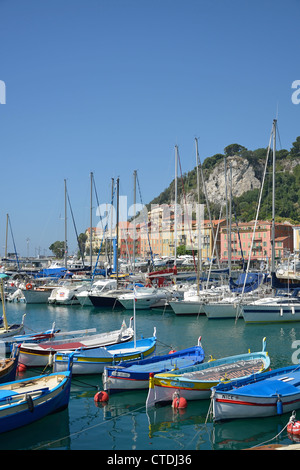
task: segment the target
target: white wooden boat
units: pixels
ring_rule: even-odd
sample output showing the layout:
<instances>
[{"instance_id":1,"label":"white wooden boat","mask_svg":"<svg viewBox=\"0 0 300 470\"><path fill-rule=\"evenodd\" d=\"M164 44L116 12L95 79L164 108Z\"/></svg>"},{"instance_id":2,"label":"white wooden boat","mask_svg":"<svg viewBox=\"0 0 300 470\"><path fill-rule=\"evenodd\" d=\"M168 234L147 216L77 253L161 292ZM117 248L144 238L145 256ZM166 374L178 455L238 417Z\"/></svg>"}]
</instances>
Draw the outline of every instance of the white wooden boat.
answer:
<instances>
[{"instance_id":1,"label":"white wooden boat","mask_svg":"<svg viewBox=\"0 0 300 470\"><path fill-rule=\"evenodd\" d=\"M78 375L100 374L103 373L105 366L113 365L122 362L134 361L151 356L154 352L156 347L156 333L154 328L153 337L132 341L122 344L117 344L103 348L103 347L84 350L77 349L73 355L73 374ZM60 371L65 370L71 353L66 351L55 354L53 366L55 371Z\"/></svg>"},{"instance_id":2,"label":"white wooden boat","mask_svg":"<svg viewBox=\"0 0 300 470\"><path fill-rule=\"evenodd\" d=\"M134 333L130 323L128 328L124 321L121 328L113 331L95 334L87 334L82 336L78 336L78 331L72 338L69 331L69 338L67 339L58 340L57 337L50 341L45 341L41 343L22 343L20 347L19 362L28 366L35 367L46 366L54 355L58 352L65 351L74 351L80 348L85 349L89 349L123 343L132 340Z\"/></svg>"}]
</instances>

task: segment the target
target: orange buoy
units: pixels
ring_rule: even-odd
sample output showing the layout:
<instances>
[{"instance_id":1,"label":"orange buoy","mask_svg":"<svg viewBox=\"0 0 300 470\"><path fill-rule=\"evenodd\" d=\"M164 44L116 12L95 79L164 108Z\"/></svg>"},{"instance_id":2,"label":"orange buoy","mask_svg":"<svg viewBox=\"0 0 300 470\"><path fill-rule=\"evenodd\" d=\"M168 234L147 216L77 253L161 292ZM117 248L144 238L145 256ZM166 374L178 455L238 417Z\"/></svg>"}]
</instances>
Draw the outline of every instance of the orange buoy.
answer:
<instances>
[{"instance_id":1,"label":"orange buoy","mask_svg":"<svg viewBox=\"0 0 300 470\"><path fill-rule=\"evenodd\" d=\"M176 350L170 350L168 354L172 354L176 352Z\"/></svg>"},{"instance_id":2,"label":"orange buoy","mask_svg":"<svg viewBox=\"0 0 300 470\"><path fill-rule=\"evenodd\" d=\"M176 397L173 399L172 406L174 408L182 409L187 407L187 400L183 397Z\"/></svg>"},{"instance_id":3,"label":"orange buoy","mask_svg":"<svg viewBox=\"0 0 300 470\"><path fill-rule=\"evenodd\" d=\"M97 402L107 402L109 399L109 397L107 393L108 392L102 391L98 392L97 392L94 397L94 401Z\"/></svg>"}]
</instances>

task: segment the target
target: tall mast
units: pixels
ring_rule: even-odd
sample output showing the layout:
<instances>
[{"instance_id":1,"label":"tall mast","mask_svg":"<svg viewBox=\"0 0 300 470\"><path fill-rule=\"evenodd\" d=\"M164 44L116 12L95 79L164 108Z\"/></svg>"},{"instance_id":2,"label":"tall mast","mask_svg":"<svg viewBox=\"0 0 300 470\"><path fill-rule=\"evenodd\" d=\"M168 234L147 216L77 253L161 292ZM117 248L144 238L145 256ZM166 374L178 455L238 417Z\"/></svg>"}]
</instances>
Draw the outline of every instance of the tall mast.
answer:
<instances>
[{"instance_id":1,"label":"tall mast","mask_svg":"<svg viewBox=\"0 0 300 470\"><path fill-rule=\"evenodd\" d=\"M93 177L93 173L91 171L90 176L90 271L92 274L92 226L93 228L92 221L92 204L93 200L92 195Z\"/></svg>"},{"instance_id":2,"label":"tall mast","mask_svg":"<svg viewBox=\"0 0 300 470\"><path fill-rule=\"evenodd\" d=\"M272 173L273 171L272 180L272 241L271 268L271 272L274 273L275 271L275 176L276 154L276 125L277 121L275 118L273 121L273 164Z\"/></svg>"},{"instance_id":3,"label":"tall mast","mask_svg":"<svg viewBox=\"0 0 300 470\"><path fill-rule=\"evenodd\" d=\"M198 146L198 142L197 138L195 138L196 148L196 157L197 179L197 185L198 203L197 208L198 230L198 247L197 268L197 292L199 296L200 271L200 268L202 271L202 239L201 241L202 233L201 227L200 206L200 190L199 169L199 159Z\"/></svg>"},{"instance_id":4,"label":"tall mast","mask_svg":"<svg viewBox=\"0 0 300 470\"><path fill-rule=\"evenodd\" d=\"M68 252L67 237L67 192L66 183L66 179L64 180L65 194L65 235L64 250L64 254L65 268L67 268L67 256Z\"/></svg>"},{"instance_id":5,"label":"tall mast","mask_svg":"<svg viewBox=\"0 0 300 470\"><path fill-rule=\"evenodd\" d=\"M177 251L177 183L178 163L178 147L176 144L175 149L175 198L174 217L174 258L175 256L174 263L174 267L176 267Z\"/></svg>"},{"instance_id":6,"label":"tall mast","mask_svg":"<svg viewBox=\"0 0 300 470\"><path fill-rule=\"evenodd\" d=\"M117 178L117 205L116 224L116 273L117 289L118 287L118 248L119 230L119 178Z\"/></svg>"},{"instance_id":7,"label":"tall mast","mask_svg":"<svg viewBox=\"0 0 300 470\"><path fill-rule=\"evenodd\" d=\"M110 254L109 258L110 262L110 266L111 268L113 264L112 259L112 244L113 236L112 238L113 224L113 218L112 216L113 212L111 207L110 214L111 214L110 217ZM114 185L114 178L112 178L111 195L111 204L113 204Z\"/></svg>"},{"instance_id":8,"label":"tall mast","mask_svg":"<svg viewBox=\"0 0 300 470\"><path fill-rule=\"evenodd\" d=\"M133 224L134 222L133 237L133 272L135 272L135 264L136 246L136 178L137 172L135 169L133 174L134 178L134 217Z\"/></svg>"}]
</instances>

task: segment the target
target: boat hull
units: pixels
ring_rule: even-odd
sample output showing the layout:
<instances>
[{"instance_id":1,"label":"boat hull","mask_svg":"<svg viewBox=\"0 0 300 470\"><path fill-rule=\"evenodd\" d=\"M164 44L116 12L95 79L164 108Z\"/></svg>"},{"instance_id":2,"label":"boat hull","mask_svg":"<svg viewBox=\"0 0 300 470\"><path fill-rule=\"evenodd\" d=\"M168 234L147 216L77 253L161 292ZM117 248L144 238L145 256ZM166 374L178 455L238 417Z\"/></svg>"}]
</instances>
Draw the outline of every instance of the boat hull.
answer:
<instances>
[{"instance_id":1,"label":"boat hull","mask_svg":"<svg viewBox=\"0 0 300 470\"><path fill-rule=\"evenodd\" d=\"M34 367L46 367L56 353L67 351L74 351L77 349L82 349L86 350L126 343L133 338L133 329L130 327L122 331L122 329L107 333L70 339L71 340L44 342L37 344L24 343L20 345L19 362L27 366Z\"/></svg>"},{"instance_id":2,"label":"boat hull","mask_svg":"<svg viewBox=\"0 0 300 470\"><path fill-rule=\"evenodd\" d=\"M47 289L49 290L43 289L21 289L23 295L27 304L31 304L48 303L49 296L51 295L52 289Z\"/></svg>"},{"instance_id":3,"label":"boat hull","mask_svg":"<svg viewBox=\"0 0 300 470\"><path fill-rule=\"evenodd\" d=\"M73 366L72 370L74 375L83 375L102 374L106 366L114 365L124 361L135 361L143 358L148 357L154 353L156 348L156 337L143 340L136 341L136 348L131 342L123 345L117 345L105 348L99 348L81 351L77 350L73 355ZM66 370L71 352L66 352L64 353L57 353L54 358L53 369L57 372Z\"/></svg>"},{"instance_id":4,"label":"boat hull","mask_svg":"<svg viewBox=\"0 0 300 470\"><path fill-rule=\"evenodd\" d=\"M122 304L118 301L117 297L113 296L104 296L90 295L89 298L91 302L94 307L108 307L115 308L120 307L118 308L123 308Z\"/></svg>"},{"instance_id":5,"label":"boat hull","mask_svg":"<svg viewBox=\"0 0 300 470\"><path fill-rule=\"evenodd\" d=\"M209 319L219 319L232 318L236 318L238 309L238 305L234 303L227 303L211 304L207 303L209 304L204 305L204 311L206 315Z\"/></svg>"},{"instance_id":6,"label":"boat hull","mask_svg":"<svg viewBox=\"0 0 300 470\"><path fill-rule=\"evenodd\" d=\"M155 404L173 401L176 393L187 400L196 400L209 399L211 394L211 389L224 380L240 379L252 375L254 372L258 374L266 370L270 364L270 360L268 355L264 350L260 352L244 354L211 361L171 373L151 374L149 382L149 389L146 404L147 407L155 406Z\"/></svg>"},{"instance_id":7,"label":"boat hull","mask_svg":"<svg viewBox=\"0 0 300 470\"><path fill-rule=\"evenodd\" d=\"M130 364L122 364L118 366L105 367L103 377L103 385L105 390L111 393L121 392L127 390L136 390L147 389L149 386L149 379L150 373L157 373L190 366L203 362L204 358L204 352L201 346L197 346L162 356L156 356Z\"/></svg>"},{"instance_id":8,"label":"boat hull","mask_svg":"<svg viewBox=\"0 0 300 470\"><path fill-rule=\"evenodd\" d=\"M204 302L202 303L198 301L182 301L178 300L180 301L170 301L169 304L172 309L176 315L205 315L204 304Z\"/></svg>"},{"instance_id":9,"label":"boat hull","mask_svg":"<svg viewBox=\"0 0 300 470\"><path fill-rule=\"evenodd\" d=\"M274 416L285 413L289 413L300 408L300 371L297 370L300 366L291 366L262 374L259 378L255 377L225 385L218 385L212 392L213 416L214 421L220 421L244 418L258 418Z\"/></svg>"},{"instance_id":10,"label":"boat hull","mask_svg":"<svg viewBox=\"0 0 300 470\"><path fill-rule=\"evenodd\" d=\"M0 433L6 432L32 423L52 413L60 411L68 406L69 402L71 382L71 372L68 371L63 374L51 374L45 377L57 376L57 384L51 389L47 388L47 383L42 376L30 381L35 383L39 383L39 391L35 391L33 387L27 386L28 379L15 382L9 382L0 386ZM15 396L14 392L10 397L11 384L15 385L24 383L23 392L18 392Z\"/></svg>"},{"instance_id":11,"label":"boat hull","mask_svg":"<svg viewBox=\"0 0 300 470\"><path fill-rule=\"evenodd\" d=\"M300 304L296 305L277 305L271 306L255 305L251 305L250 304L242 306L244 321L247 323L278 323L293 322L300 321Z\"/></svg>"}]
</instances>

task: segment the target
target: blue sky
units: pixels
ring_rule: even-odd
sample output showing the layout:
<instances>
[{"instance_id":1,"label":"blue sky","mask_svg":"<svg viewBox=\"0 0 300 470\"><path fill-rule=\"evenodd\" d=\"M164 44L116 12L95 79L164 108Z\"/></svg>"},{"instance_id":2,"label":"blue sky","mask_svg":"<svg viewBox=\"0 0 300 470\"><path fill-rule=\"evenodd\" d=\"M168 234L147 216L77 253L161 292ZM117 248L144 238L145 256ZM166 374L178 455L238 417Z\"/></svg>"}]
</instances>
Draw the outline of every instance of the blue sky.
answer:
<instances>
[{"instance_id":1,"label":"blue sky","mask_svg":"<svg viewBox=\"0 0 300 470\"><path fill-rule=\"evenodd\" d=\"M228 144L238 143L252 150L268 145L273 118L278 117L280 147L289 149L299 134L300 105L292 104L292 82L300 79L299 62L299 0L251 0L31 0L0 0L0 79L6 84L6 103L0 105L0 145L1 165L0 204L0 255L4 255L6 217L9 213L17 250L21 255L50 254L48 248L54 240L64 240L64 180L65 178L78 232L83 232L90 224L90 172L94 173L98 196L101 203L110 202L111 178L120 178L120 194L128 196L128 206L133 202L133 171L137 169L143 202L148 203L169 185L174 177L174 147L178 144L182 168L185 173L195 167L195 137L199 137L199 151L201 160L223 151ZM70 252L76 250L75 232L69 213L68 238ZM13 251L11 236L8 248ZM99 222L93 209L95 224Z\"/></svg>"}]
</instances>

